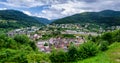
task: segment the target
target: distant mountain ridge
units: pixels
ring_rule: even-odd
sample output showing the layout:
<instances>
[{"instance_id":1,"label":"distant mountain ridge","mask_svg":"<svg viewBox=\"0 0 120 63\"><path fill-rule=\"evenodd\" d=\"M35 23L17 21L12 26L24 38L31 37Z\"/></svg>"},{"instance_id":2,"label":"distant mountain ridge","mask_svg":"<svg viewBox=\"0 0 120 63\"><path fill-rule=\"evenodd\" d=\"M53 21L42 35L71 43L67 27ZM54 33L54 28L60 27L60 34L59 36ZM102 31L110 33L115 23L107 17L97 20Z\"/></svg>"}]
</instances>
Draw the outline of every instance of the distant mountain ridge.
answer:
<instances>
[{"instance_id":1,"label":"distant mountain ridge","mask_svg":"<svg viewBox=\"0 0 120 63\"><path fill-rule=\"evenodd\" d=\"M53 22L51 23L62 24L75 23L95 23L102 24L111 25L109 26L114 25L120 25L120 11L106 10L99 12L86 12L77 14L70 16L60 19L56 20Z\"/></svg>"},{"instance_id":2,"label":"distant mountain ridge","mask_svg":"<svg viewBox=\"0 0 120 63\"><path fill-rule=\"evenodd\" d=\"M50 24L51 22L51 21L45 18L35 17L34 16L35 19L44 24Z\"/></svg>"},{"instance_id":3,"label":"distant mountain ridge","mask_svg":"<svg viewBox=\"0 0 120 63\"><path fill-rule=\"evenodd\" d=\"M42 21L43 19L43 21L48 19L43 18L38 18L40 19L39 20L35 18L36 17L29 16L20 11L14 10L0 10L0 28L19 28L24 27L37 26L43 26L44 25ZM41 19L41 22L40 20Z\"/></svg>"}]
</instances>

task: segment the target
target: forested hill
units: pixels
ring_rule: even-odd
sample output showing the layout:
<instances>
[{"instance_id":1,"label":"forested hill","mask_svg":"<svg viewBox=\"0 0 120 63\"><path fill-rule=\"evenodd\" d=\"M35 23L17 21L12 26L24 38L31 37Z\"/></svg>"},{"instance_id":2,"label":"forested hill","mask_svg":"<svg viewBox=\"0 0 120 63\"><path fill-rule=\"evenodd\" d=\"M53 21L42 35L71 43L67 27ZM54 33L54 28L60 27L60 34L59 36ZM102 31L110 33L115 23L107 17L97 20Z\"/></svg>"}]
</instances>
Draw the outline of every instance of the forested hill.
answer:
<instances>
[{"instance_id":1,"label":"forested hill","mask_svg":"<svg viewBox=\"0 0 120 63\"><path fill-rule=\"evenodd\" d=\"M38 20L33 17L27 15L22 12L14 10L0 10L0 28L5 28L3 29L9 28L13 28L11 29L16 28L26 27L33 26L40 26L44 24L38 21Z\"/></svg>"},{"instance_id":2,"label":"forested hill","mask_svg":"<svg viewBox=\"0 0 120 63\"><path fill-rule=\"evenodd\" d=\"M61 24L74 23L96 23L100 24L104 23L102 24L113 25L120 25L120 11L106 10L99 12L86 12L78 14L77 14L70 16L60 19L56 20L53 22L51 23Z\"/></svg>"}]
</instances>

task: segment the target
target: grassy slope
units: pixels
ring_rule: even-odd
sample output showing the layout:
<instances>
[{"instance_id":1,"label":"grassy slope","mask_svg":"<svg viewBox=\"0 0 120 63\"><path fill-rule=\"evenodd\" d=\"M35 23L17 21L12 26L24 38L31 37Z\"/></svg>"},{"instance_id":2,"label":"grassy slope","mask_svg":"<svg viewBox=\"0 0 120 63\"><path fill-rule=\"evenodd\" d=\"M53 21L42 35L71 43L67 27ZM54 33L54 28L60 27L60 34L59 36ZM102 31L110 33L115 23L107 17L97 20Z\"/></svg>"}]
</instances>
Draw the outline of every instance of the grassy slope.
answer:
<instances>
[{"instance_id":1,"label":"grassy slope","mask_svg":"<svg viewBox=\"0 0 120 63\"><path fill-rule=\"evenodd\" d=\"M117 43L117 42L109 46L109 50L106 51L101 53L94 57L86 59L82 61L78 61L77 63L120 63L120 43Z\"/></svg>"}]
</instances>

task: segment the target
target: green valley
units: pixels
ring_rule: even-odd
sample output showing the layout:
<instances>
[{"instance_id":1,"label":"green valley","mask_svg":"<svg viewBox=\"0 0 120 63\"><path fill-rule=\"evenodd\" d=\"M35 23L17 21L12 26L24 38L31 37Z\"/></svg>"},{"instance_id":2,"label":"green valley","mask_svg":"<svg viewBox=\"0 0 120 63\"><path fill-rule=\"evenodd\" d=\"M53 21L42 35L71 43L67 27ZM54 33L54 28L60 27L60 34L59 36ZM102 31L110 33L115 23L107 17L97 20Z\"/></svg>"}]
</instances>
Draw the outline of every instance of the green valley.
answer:
<instances>
[{"instance_id":1,"label":"green valley","mask_svg":"<svg viewBox=\"0 0 120 63\"><path fill-rule=\"evenodd\" d=\"M120 12L118 11L107 10L99 12L87 12L75 15L60 19L53 21L50 25L50 21L48 19L29 16L19 11L13 10L1 10L0 13L0 59L0 63L120 63L120 46L119 48L120 42L120 28L119 17Z\"/></svg>"}]
</instances>

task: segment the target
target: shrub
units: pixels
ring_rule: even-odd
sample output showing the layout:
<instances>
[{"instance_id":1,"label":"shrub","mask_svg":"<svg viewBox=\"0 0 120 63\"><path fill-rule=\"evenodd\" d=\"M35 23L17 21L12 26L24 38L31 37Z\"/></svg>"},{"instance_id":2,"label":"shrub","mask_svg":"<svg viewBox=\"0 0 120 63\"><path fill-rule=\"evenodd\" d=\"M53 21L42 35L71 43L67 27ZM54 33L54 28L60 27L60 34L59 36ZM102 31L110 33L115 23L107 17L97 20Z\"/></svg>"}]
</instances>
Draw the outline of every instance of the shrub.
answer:
<instances>
[{"instance_id":1,"label":"shrub","mask_svg":"<svg viewBox=\"0 0 120 63\"><path fill-rule=\"evenodd\" d=\"M49 56L48 54L42 53L31 53L27 55L27 59L28 63L48 63L46 62L50 63Z\"/></svg>"},{"instance_id":2,"label":"shrub","mask_svg":"<svg viewBox=\"0 0 120 63\"><path fill-rule=\"evenodd\" d=\"M48 46L48 43L45 43L44 46Z\"/></svg>"},{"instance_id":3,"label":"shrub","mask_svg":"<svg viewBox=\"0 0 120 63\"><path fill-rule=\"evenodd\" d=\"M98 39L101 39L109 42L109 45L117 41L118 42L120 42L120 38L119 40L120 36L120 30L116 30L113 32L107 32L101 35L102 36Z\"/></svg>"},{"instance_id":4,"label":"shrub","mask_svg":"<svg viewBox=\"0 0 120 63\"><path fill-rule=\"evenodd\" d=\"M111 44L115 41L111 40L113 39L113 34L110 32L106 32L108 33L104 33L101 37L101 39L105 40L109 42L109 44Z\"/></svg>"},{"instance_id":5,"label":"shrub","mask_svg":"<svg viewBox=\"0 0 120 63\"><path fill-rule=\"evenodd\" d=\"M25 35L16 35L14 38L15 41L20 43L23 44L28 44L30 42L29 38Z\"/></svg>"},{"instance_id":6,"label":"shrub","mask_svg":"<svg viewBox=\"0 0 120 63\"><path fill-rule=\"evenodd\" d=\"M4 34L1 35L0 33L0 47L3 48L4 47L5 48L9 48L16 49L17 47L16 41L9 37Z\"/></svg>"},{"instance_id":7,"label":"shrub","mask_svg":"<svg viewBox=\"0 0 120 63\"><path fill-rule=\"evenodd\" d=\"M104 51L108 49L108 47L109 43L106 41L102 41L101 39L101 42L99 44L99 50Z\"/></svg>"},{"instance_id":8,"label":"shrub","mask_svg":"<svg viewBox=\"0 0 120 63\"><path fill-rule=\"evenodd\" d=\"M23 63L27 63L26 54L28 54L24 52L26 51L15 50L11 49L7 48L9 49L2 49L0 53L0 63L5 63L14 62Z\"/></svg>"},{"instance_id":9,"label":"shrub","mask_svg":"<svg viewBox=\"0 0 120 63\"><path fill-rule=\"evenodd\" d=\"M112 32L113 36L113 41L115 42L117 42L115 41L120 42L120 30L115 30L117 31Z\"/></svg>"},{"instance_id":10,"label":"shrub","mask_svg":"<svg viewBox=\"0 0 120 63\"><path fill-rule=\"evenodd\" d=\"M38 49L34 41L30 41L29 44L34 51Z\"/></svg>"},{"instance_id":11,"label":"shrub","mask_svg":"<svg viewBox=\"0 0 120 63\"><path fill-rule=\"evenodd\" d=\"M80 46L78 50L78 57L79 55L78 59L84 59L89 57L94 56L98 53L98 49L96 44L92 42L87 42L81 45Z\"/></svg>"},{"instance_id":12,"label":"shrub","mask_svg":"<svg viewBox=\"0 0 120 63\"><path fill-rule=\"evenodd\" d=\"M71 61L76 61L78 57L77 55L78 51L76 47L72 45L71 46L68 50L68 60Z\"/></svg>"},{"instance_id":13,"label":"shrub","mask_svg":"<svg viewBox=\"0 0 120 63\"><path fill-rule=\"evenodd\" d=\"M56 62L59 63L63 62L67 62L67 57L68 57L66 52L65 52L61 50L59 51L55 52L57 51L52 52L49 58L50 58L51 62L56 63Z\"/></svg>"}]
</instances>

